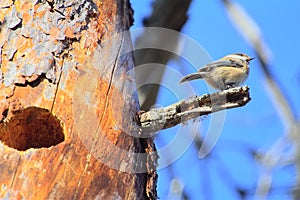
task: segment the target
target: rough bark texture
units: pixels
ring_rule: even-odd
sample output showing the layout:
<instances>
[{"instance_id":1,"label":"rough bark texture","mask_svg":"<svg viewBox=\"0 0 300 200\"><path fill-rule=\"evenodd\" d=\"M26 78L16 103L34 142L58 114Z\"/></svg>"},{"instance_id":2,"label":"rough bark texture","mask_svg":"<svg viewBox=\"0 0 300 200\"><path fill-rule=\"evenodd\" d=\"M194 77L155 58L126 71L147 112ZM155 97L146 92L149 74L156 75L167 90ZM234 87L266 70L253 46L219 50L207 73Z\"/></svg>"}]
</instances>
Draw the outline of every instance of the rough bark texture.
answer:
<instances>
[{"instance_id":1,"label":"rough bark texture","mask_svg":"<svg viewBox=\"0 0 300 200\"><path fill-rule=\"evenodd\" d=\"M183 100L173 104L166 107L152 109L148 111L144 111L140 112L138 116L140 125L145 133L153 132L172 127L177 125L181 123L185 123L190 120L200 116L205 115L222 110L234 108L243 106L247 104L251 99L249 93L249 87L247 86L230 89L211 94L207 94L200 96L196 96L192 98L187 100Z\"/></svg>"},{"instance_id":2,"label":"rough bark texture","mask_svg":"<svg viewBox=\"0 0 300 200\"><path fill-rule=\"evenodd\" d=\"M130 46L130 40L126 34L115 34L128 29L132 21L132 12L127 0L79 1L16 1L7 0L1 1L0 10L0 105L0 198L22 199L156 199L156 158L155 147L151 138L145 139L138 137L140 130L135 124L135 114L138 110L133 75L126 72L134 67L131 53L124 53Z\"/></svg>"}]
</instances>

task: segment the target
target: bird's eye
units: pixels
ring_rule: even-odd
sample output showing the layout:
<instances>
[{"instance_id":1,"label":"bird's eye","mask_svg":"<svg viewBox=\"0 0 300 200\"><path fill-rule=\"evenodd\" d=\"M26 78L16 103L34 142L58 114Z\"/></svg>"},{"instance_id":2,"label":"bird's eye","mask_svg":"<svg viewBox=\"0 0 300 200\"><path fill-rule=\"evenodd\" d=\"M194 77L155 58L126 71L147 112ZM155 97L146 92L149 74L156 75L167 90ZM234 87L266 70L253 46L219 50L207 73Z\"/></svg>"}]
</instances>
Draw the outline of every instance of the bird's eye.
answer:
<instances>
[{"instance_id":1,"label":"bird's eye","mask_svg":"<svg viewBox=\"0 0 300 200\"><path fill-rule=\"evenodd\" d=\"M245 55L241 53L236 53L235 55L241 56Z\"/></svg>"}]
</instances>

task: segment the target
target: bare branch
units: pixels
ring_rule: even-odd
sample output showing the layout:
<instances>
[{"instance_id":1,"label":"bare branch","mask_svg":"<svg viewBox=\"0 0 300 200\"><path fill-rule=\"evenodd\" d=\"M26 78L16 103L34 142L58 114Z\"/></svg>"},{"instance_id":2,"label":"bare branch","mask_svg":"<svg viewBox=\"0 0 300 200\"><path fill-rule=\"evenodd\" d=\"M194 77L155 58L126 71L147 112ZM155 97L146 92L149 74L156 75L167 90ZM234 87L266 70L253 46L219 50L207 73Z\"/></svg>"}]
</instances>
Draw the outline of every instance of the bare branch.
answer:
<instances>
[{"instance_id":1,"label":"bare branch","mask_svg":"<svg viewBox=\"0 0 300 200\"><path fill-rule=\"evenodd\" d=\"M141 125L145 132L153 132L172 127L178 124L187 122L188 120L193 119L200 116L227 109L244 106L251 100L249 93L249 87L247 86L230 89L211 94L205 94L201 96L196 96L190 99L181 101L168 106L167 107L152 109L146 112L139 113L139 120Z\"/></svg>"},{"instance_id":2,"label":"bare branch","mask_svg":"<svg viewBox=\"0 0 300 200\"><path fill-rule=\"evenodd\" d=\"M229 0L223 0L224 5L227 9L228 13L231 18L233 23L235 26L249 43L253 48L257 56L259 63L260 61L260 66L265 76L267 84L268 89L271 93L278 106L277 106L280 110L279 114L283 116L284 121L288 128L294 125L296 121L296 115L293 111L291 104L288 99L283 90L275 79L271 72L271 68L268 63L268 57L269 47L265 42L259 28L254 21L248 14L244 9L237 4L232 2ZM289 137L293 138L296 137L292 135Z\"/></svg>"},{"instance_id":3,"label":"bare branch","mask_svg":"<svg viewBox=\"0 0 300 200\"><path fill-rule=\"evenodd\" d=\"M273 99L276 104L276 108L279 110L278 114L282 117L284 124L288 130L287 133L277 140L273 145L265 154L261 160L266 169L259 179L255 197L263 199L266 198L272 187L272 170L279 164L282 159L281 154L285 153L285 149L284 146L290 146L290 143L294 146L295 150L295 163L297 170L297 189L300 184L299 171L300 173L299 151L300 147L299 140L299 127L296 115L288 98L283 88L275 78L270 69L272 68L269 63L268 56L269 49L263 38L263 36L259 28L255 22L242 7L235 3L231 2L231 0L222 0L234 25L240 32L253 48L257 56L260 66L265 77L267 89L271 94ZM294 199L299 199L300 193L295 190L294 195ZM286 141L287 137L291 142L285 145L281 144Z\"/></svg>"},{"instance_id":4,"label":"bare branch","mask_svg":"<svg viewBox=\"0 0 300 200\"><path fill-rule=\"evenodd\" d=\"M161 27L170 29L175 30L180 32L183 26L186 22L188 18L187 13L191 0L157 0L153 2L153 9L151 14L143 20L144 26L147 27ZM139 66L148 63L156 63L167 64L171 57L178 47L178 38L172 38L171 42L169 37L166 38L162 35L153 39L153 34L146 31L136 40L135 46L136 48L140 47L144 47L151 43L153 47L154 46L160 46L154 44L164 44L168 40L168 45L172 46L173 51L168 52L160 49L143 49L135 52L135 66ZM157 96L159 88L159 84L149 84L142 87L138 89L139 100L141 105L141 108L147 110L155 103ZM149 80L153 83L160 83L164 73L164 68L157 68L150 66L136 72L137 83L140 80Z\"/></svg>"}]
</instances>

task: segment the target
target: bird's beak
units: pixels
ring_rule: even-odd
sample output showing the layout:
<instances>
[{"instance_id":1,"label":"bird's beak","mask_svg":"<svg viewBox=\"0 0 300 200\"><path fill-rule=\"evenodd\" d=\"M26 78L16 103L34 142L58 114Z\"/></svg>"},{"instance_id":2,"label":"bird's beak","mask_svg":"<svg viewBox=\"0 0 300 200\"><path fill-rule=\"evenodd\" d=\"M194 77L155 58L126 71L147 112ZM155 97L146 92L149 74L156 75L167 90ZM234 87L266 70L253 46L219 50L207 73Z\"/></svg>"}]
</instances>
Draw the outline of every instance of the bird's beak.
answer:
<instances>
[{"instance_id":1,"label":"bird's beak","mask_svg":"<svg viewBox=\"0 0 300 200\"><path fill-rule=\"evenodd\" d=\"M254 57L247 59L248 62L254 59Z\"/></svg>"}]
</instances>

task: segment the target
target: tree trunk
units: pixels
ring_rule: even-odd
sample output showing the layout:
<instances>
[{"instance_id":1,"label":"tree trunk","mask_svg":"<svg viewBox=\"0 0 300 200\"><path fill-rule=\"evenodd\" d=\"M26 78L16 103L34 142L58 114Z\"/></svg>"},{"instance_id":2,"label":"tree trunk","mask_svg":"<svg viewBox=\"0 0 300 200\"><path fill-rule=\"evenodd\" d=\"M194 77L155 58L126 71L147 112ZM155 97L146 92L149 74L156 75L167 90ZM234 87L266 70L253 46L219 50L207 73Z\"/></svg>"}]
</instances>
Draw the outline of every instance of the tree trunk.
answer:
<instances>
[{"instance_id":1,"label":"tree trunk","mask_svg":"<svg viewBox=\"0 0 300 200\"><path fill-rule=\"evenodd\" d=\"M155 170L157 158L152 138L140 138L140 130L135 121L137 112L139 108L135 91L132 54L128 51L132 48L129 34L123 31L129 30L132 20L132 11L127 0L79 1L36 1L32 0L18 1L2 0L0 7L0 81L0 175L0 198L22 199L156 199L156 174Z\"/></svg>"}]
</instances>

